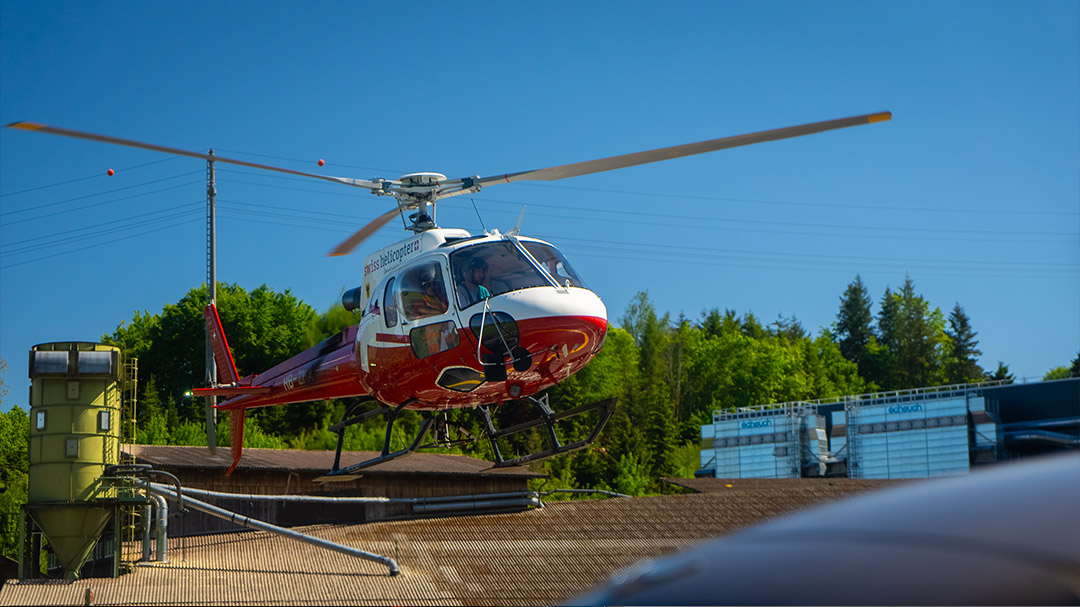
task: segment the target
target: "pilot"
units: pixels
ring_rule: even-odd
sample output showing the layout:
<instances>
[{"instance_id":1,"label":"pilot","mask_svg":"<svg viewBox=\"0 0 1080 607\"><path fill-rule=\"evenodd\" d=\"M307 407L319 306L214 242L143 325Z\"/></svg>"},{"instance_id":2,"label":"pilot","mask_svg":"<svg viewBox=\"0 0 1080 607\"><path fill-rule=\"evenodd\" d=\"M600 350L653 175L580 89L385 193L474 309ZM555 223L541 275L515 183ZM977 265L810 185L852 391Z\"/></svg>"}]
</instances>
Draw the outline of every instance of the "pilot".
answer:
<instances>
[{"instance_id":1,"label":"pilot","mask_svg":"<svg viewBox=\"0 0 1080 607\"><path fill-rule=\"evenodd\" d=\"M476 302L487 298L491 296L490 291L483 285L489 281L487 261L480 257L475 257L469 261L465 275L466 290L469 298L469 305Z\"/></svg>"}]
</instances>

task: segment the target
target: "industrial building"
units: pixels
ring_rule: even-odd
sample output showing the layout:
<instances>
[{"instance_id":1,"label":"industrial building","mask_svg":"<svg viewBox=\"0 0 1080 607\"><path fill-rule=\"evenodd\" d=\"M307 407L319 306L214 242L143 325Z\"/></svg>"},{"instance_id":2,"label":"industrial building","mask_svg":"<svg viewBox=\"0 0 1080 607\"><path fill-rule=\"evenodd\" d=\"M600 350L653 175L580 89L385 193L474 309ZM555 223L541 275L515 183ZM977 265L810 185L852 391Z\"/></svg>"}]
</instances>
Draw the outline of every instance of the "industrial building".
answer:
<instances>
[{"instance_id":1,"label":"industrial building","mask_svg":"<svg viewBox=\"0 0 1080 607\"><path fill-rule=\"evenodd\" d=\"M135 367L115 346L86 342L56 342L36 345L30 352L31 393L28 500L19 517L19 579L42 577L44 561L48 576L62 575L68 579L101 575L118 576L138 563L167 562L168 538L253 528L290 535L289 526L320 523L353 523L449 514L518 511L541 505L528 483L544 476L519 467L491 469L491 463L460 455L418 453L401 461L389 461L356 474L324 477L325 483L314 482L339 461L346 465L372 458L373 453L250 449L236 476L226 476L231 458L224 448L215 453L205 448L122 444L133 435ZM180 513L197 504L177 525L169 525L169 499L177 500ZM218 504L202 503L199 497L207 497Z\"/></svg>"},{"instance_id":2,"label":"industrial building","mask_svg":"<svg viewBox=\"0 0 1080 607\"><path fill-rule=\"evenodd\" d=\"M731 411L714 411L712 423L702 426L701 467L696 476L720 478L791 478L827 476L872 479L898 479L964 475L976 466L1080 447L1080 378L1020 384L997 382L945 386L766 405Z\"/></svg>"}]
</instances>

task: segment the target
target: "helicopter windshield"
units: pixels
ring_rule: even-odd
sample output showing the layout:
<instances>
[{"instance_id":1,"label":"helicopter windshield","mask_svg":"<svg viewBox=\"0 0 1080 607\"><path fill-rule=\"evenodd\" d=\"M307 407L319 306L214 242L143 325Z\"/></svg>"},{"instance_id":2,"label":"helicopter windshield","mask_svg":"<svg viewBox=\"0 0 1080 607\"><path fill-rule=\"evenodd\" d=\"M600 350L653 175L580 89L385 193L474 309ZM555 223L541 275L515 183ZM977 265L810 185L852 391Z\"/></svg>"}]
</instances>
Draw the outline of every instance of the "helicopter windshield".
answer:
<instances>
[{"instance_id":1,"label":"helicopter windshield","mask_svg":"<svg viewBox=\"0 0 1080 607\"><path fill-rule=\"evenodd\" d=\"M587 288L583 281L579 278L563 255L553 246L543 243L531 241L520 241L526 249L552 276L561 286Z\"/></svg>"},{"instance_id":2,"label":"helicopter windshield","mask_svg":"<svg viewBox=\"0 0 1080 607\"><path fill-rule=\"evenodd\" d=\"M450 255L451 268L457 290L459 308L464 309L488 297L508 292L533 287L552 285L509 240L479 244L457 250ZM583 286L562 255L553 247L542 243L522 241L523 246L539 262L546 267L560 285Z\"/></svg>"}]
</instances>

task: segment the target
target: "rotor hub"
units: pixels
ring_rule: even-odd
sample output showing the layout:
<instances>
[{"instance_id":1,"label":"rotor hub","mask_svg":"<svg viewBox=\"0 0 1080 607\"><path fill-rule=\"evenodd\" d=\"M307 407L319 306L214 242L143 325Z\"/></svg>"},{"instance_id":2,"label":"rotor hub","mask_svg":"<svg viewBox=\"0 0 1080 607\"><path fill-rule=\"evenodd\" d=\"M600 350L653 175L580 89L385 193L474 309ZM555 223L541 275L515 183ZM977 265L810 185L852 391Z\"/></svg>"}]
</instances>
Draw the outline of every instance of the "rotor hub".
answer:
<instances>
[{"instance_id":1,"label":"rotor hub","mask_svg":"<svg viewBox=\"0 0 1080 607\"><path fill-rule=\"evenodd\" d=\"M440 182L446 181L447 177L443 174L431 172L420 172L418 173L413 173L402 176L399 180L402 186L411 187L431 187L438 186Z\"/></svg>"}]
</instances>

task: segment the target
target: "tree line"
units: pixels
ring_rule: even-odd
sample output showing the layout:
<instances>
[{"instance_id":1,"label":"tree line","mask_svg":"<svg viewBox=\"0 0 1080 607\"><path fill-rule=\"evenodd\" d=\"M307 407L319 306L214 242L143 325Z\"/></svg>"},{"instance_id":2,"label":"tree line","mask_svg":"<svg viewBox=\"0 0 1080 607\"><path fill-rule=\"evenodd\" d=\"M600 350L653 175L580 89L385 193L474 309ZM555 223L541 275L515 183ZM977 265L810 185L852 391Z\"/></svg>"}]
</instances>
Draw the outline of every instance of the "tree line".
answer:
<instances>
[{"instance_id":1,"label":"tree line","mask_svg":"<svg viewBox=\"0 0 1080 607\"><path fill-rule=\"evenodd\" d=\"M840 296L835 323L811 333L794 316L764 323L752 313L712 307L695 319L658 313L645 291L637 294L609 331L602 351L586 368L549 390L552 408L560 410L614 396L620 398L614 414L593 446L573 455L553 458L539 464L557 486L605 489L636 495L661 491L660 477L690 477L698 466L700 427L711 420L713 411L784 402L918 387L1014 379L1003 361L992 370L980 367L977 333L959 302L946 315L919 294L909 276L898 290L886 288L876 307L858 274ZM203 285L157 313L139 312L101 339L140 361L137 442L147 444L206 445L203 401L186 396L191 387L203 385L205 352L203 309L209 295ZM250 291L234 284L219 284L217 294L219 311L240 375L258 373L360 320L337 303L321 314L287 291L277 293L264 285ZM245 447L334 449L338 436L327 428L344 417L347 401L323 401L257 409L246 416ZM0 417L0 480L9 489L0 495L0 512L25 501L29 415L17 406ZM380 417L347 429L344 445L349 450L381 450L385 429ZM393 448L401 448L411 439L422 418L410 413L397 422ZM571 420L560 427L565 442L582 439L592 426L590 420ZM1080 353L1075 361L1047 371L1046 380L1080 375ZM491 447L481 440L465 453L491 460ZM501 408L510 417L529 415L523 403L508 403ZM480 436L479 422L462 411L458 423ZM524 436L510 447L537 449L539 436ZM227 420L218 420L217 444L229 444Z\"/></svg>"}]
</instances>

